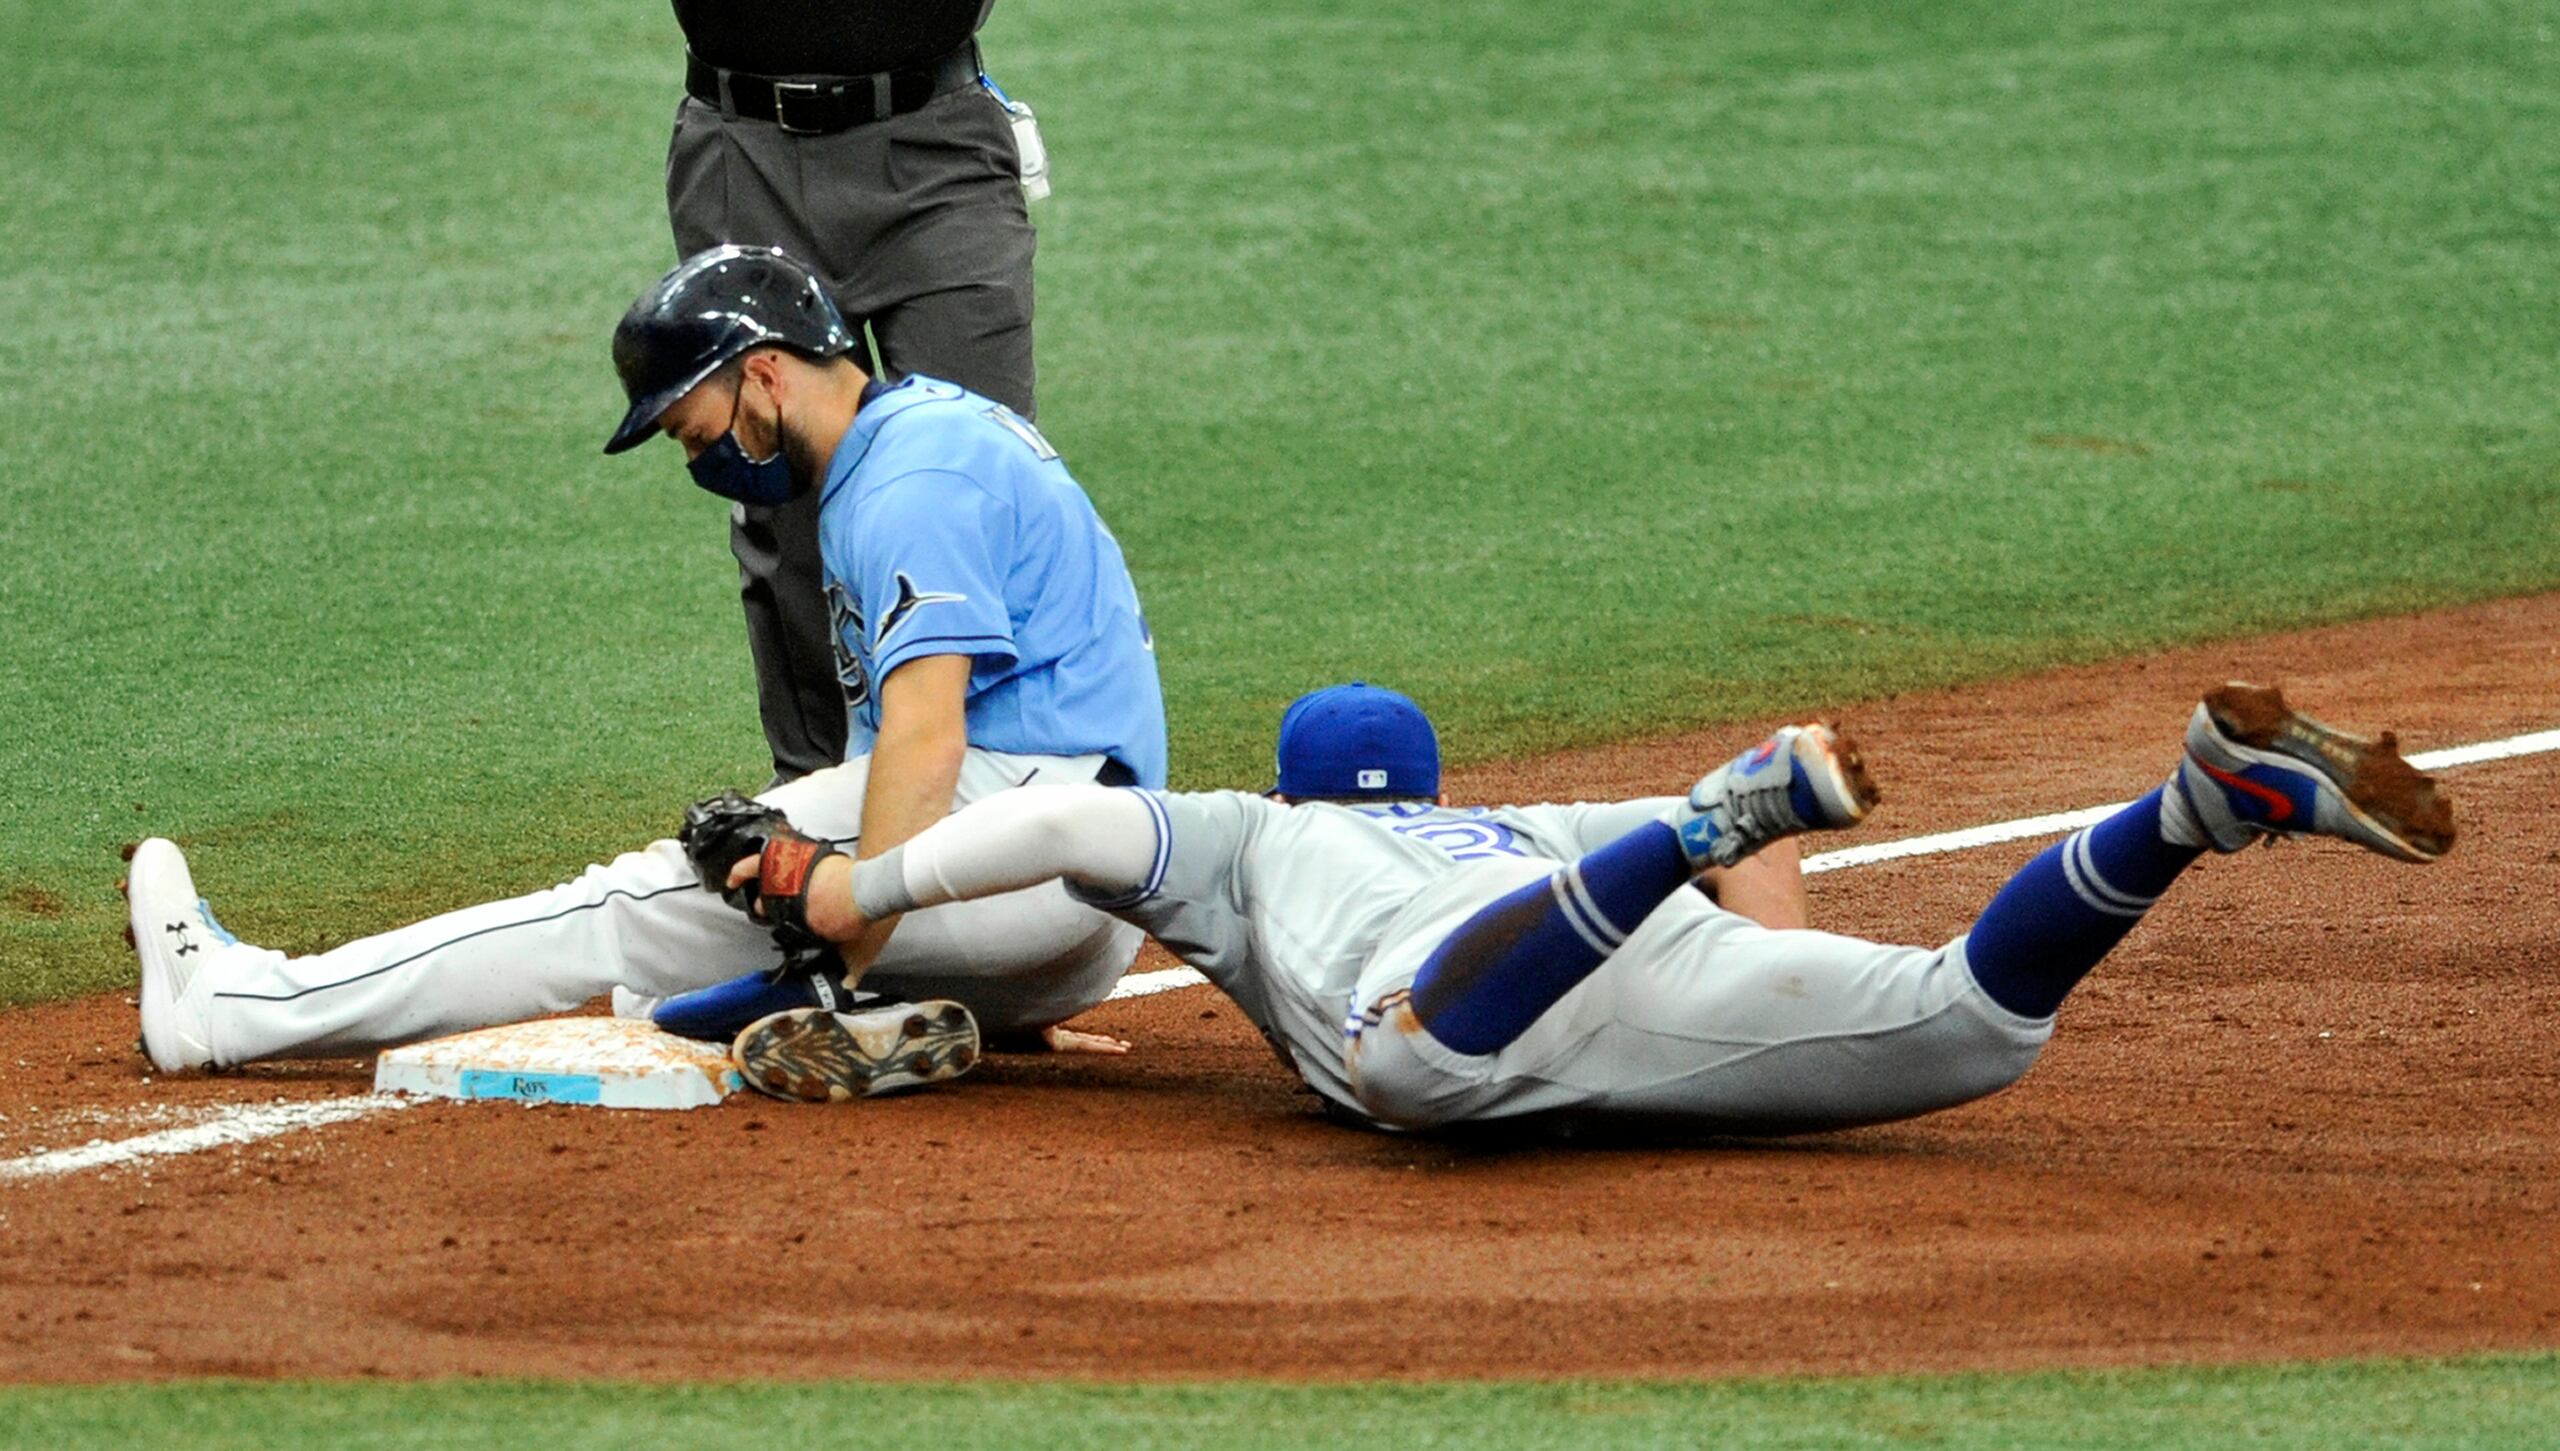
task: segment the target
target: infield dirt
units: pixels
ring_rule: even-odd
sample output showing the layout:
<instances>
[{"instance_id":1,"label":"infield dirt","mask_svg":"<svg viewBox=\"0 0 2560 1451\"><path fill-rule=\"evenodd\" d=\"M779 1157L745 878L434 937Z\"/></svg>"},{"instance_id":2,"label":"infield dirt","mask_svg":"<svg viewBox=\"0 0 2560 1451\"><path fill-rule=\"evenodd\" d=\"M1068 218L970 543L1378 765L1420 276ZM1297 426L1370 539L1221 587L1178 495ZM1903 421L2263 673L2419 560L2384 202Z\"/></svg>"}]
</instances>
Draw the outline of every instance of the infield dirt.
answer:
<instances>
[{"instance_id":1,"label":"infield dirt","mask_svg":"<svg viewBox=\"0 0 2560 1451\"><path fill-rule=\"evenodd\" d=\"M1770 1142L1467 1144L1366 1134L1327 1123L1236 1012L1205 988L1107 1006L1087 1022L1138 1041L1126 1060L995 1058L956 1089L827 1110L744 1099L685 1115L439 1104L144 1166L0 1185L0 1380L65 1381L167 1376L1101 1377L1678 1376L2261 1359L2560 1345L2560 770L2539 756L2450 773L2464 839L2444 863L2411 869L2321 841L2207 861L2064 1008L2055 1041L2023 1084L1985 1102L1909 1124ZM1888 796L1860 842L2123 799L2163 777L2191 701L2224 677L2279 680L2302 707L2353 728L2396 726L2413 751L2560 725L2560 595L2200 648L1940 694L1841 704ZM146 1078L128 999L107 997L0 1014L0 1157L159 1127L203 1106L364 1093L370 1064L325 1062L208 1078ZM1823 874L1811 882L1818 926L1908 941L1950 937L2038 842ZM1457 800L1599 798L1670 790L1754 737L1764 722L1456 773ZM220 904L219 857L198 864Z\"/></svg>"}]
</instances>

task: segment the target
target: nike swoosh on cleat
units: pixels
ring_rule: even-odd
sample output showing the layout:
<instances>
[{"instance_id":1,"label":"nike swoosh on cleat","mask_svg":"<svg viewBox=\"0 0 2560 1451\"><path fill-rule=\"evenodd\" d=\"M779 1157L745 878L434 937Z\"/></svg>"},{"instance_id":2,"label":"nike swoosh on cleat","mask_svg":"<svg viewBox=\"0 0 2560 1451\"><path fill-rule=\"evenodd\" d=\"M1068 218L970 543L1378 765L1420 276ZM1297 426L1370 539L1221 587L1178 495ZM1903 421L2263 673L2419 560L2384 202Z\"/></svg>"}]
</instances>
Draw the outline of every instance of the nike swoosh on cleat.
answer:
<instances>
[{"instance_id":1,"label":"nike swoosh on cleat","mask_svg":"<svg viewBox=\"0 0 2560 1451\"><path fill-rule=\"evenodd\" d=\"M2294 803L2282 793L2274 789L2217 768L2199 758L2196 763L2212 778L2227 787L2241 791L2266 803L2270 810L2269 823L2280 825L2291 819L2295 812Z\"/></svg>"}]
</instances>

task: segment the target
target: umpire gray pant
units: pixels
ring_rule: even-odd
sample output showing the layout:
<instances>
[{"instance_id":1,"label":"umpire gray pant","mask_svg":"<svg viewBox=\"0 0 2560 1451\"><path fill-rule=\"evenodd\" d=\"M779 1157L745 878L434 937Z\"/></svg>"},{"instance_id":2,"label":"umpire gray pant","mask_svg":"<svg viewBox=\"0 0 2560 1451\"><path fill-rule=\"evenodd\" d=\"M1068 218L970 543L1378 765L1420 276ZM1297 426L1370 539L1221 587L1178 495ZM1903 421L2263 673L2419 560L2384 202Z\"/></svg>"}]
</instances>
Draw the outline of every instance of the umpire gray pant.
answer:
<instances>
[{"instance_id":1,"label":"umpire gray pant","mask_svg":"<svg viewBox=\"0 0 2560 1451\"><path fill-rule=\"evenodd\" d=\"M832 134L798 135L688 99L679 108L668 157L667 196L675 242L682 257L722 243L777 246L813 267L856 329L868 322L889 375L919 373L946 379L1034 415L1032 335L1034 234L1021 191L1009 117L982 86L966 85L939 95L916 111ZM760 715L779 780L793 778L842 761L848 731L817 545L817 492L776 509L735 507L730 530L758 685Z\"/></svg>"}]
</instances>

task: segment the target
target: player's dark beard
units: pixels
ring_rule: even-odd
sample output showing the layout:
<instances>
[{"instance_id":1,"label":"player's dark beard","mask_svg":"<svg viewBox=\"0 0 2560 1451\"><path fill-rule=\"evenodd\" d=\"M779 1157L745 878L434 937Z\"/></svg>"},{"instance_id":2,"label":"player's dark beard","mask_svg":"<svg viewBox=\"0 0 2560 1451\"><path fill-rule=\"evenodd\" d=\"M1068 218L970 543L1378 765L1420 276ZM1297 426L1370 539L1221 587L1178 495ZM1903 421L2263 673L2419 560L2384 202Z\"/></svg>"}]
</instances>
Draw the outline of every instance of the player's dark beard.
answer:
<instances>
[{"instance_id":1,"label":"player's dark beard","mask_svg":"<svg viewBox=\"0 0 2560 1451\"><path fill-rule=\"evenodd\" d=\"M773 423L774 439L773 454L783 457L790 468L794 498L798 497L818 485L823 479L827 460L819 457L786 421L777 402Z\"/></svg>"},{"instance_id":2,"label":"player's dark beard","mask_svg":"<svg viewBox=\"0 0 2560 1451\"><path fill-rule=\"evenodd\" d=\"M788 426L777 412L775 430L777 451L782 454L790 465L796 497L817 486L823 479L827 460L817 456L815 451Z\"/></svg>"}]
</instances>

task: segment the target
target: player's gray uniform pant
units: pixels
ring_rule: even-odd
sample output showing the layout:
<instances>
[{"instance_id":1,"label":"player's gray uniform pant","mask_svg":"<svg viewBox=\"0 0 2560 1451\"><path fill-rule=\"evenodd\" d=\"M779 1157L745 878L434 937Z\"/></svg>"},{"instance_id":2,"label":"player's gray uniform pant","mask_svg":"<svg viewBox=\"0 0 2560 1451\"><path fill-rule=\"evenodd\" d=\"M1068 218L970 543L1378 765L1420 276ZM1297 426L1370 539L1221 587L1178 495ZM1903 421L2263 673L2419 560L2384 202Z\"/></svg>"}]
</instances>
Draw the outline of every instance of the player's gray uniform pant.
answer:
<instances>
[{"instance_id":1,"label":"player's gray uniform pant","mask_svg":"<svg viewBox=\"0 0 2560 1451\"><path fill-rule=\"evenodd\" d=\"M662 839L549 889L447 914L306 958L271 952L225 954L210 996L209 1037L220 1066L276 1057L346 1054L571 1009L618 986L665 997L780 963L769 932L700 886L676 842ZM1139 931L1070 899L1061 884L1048 885L914 913L902 923L863 986L909 998L953 997L967 1004L991 1033L1055 1024L1103 1000L1134 957ZM849 844L857 835L869 761L864 757L776 788L763 796L806 832ZM964 763L956 799L962 804L1032 781L1089 782L1104 759L1016 756L971 749Z\"/></svg>"},{"instance_id":2,"label":"player's gray uniform pant","mask_svg":"<svg viewBox=\"0 0 2560 1451\"><path fill-rule=\"evenodd\" d=\"M915 112L825 135L791 135L772 123L732 117L688 97L678 111L667 162L668 211L680 256L725 243L778 246L813 267L856 329L869 322L888 371L944 377L1034 417L1032 333L1034 235L1021 191L1009 118L983 87L968 85L941 94ZM734 508L731 533L758 682L760 714L778 773L786 778L834 764L843 758L847 736L816 539L818 494L775 509Z\"/></svg>"},{"instance_id":3,"label":"player's gray uniform pant","mask_svg":"<svg viewBox=\"0 0 2560 1451\"><path fill-rule=\"evenodd\" d=\"M1384 1124L1415 1128L1543 1113L1667 1120L1696 1131L1767 1132L1840 1127L1922 1115L1992 1093L2023 1076L2052 1032L2052 1019L2024 1019L1993 1002L1972 979L1961 938L1938 949L1876 944L1830 933L1766 929L1685 889L1666 901L1595 971L1506 1048L1488 1055L1455 1054L1422 1032L1403 1001L1420 966L1451 931L1501 895L1555 871L1559 862L1510 857L1431 868L1417 891L1400 892L1417 870L1412 846L1344 814L1223 795L1161 796L1169 844L1160 889L1122 911L1224 985L1318 1091Z\"/></svg>"},{"instance_id":4,"label":"player's gray uniform pant","mask_svg":"<svg viewBox=\"0 0 2560 1451\"><path fill-rule=\"evenodd\" d=\"M1767 929L1685 891L1661 905L1596 972L1505 1048L1486 1056L1454 1053L1422 1030L1405 998L1418 968L1453 928L1498 894L1469 895L1466 911L1392 934L1360 978L1346 1051L1347 1072L1363 1110L1387 1124L1420 1127L1548 1112L1667 1121L1692 1130L1752 1133L1834 1128L1906 1118L1962 1104L2006 1087L2028 1071L2051 1032L2052 1019L2025 1020L1982 993L1964 961L1964 939L1933 949L1883 945L1823 932Z\"/></svg>"}]
</instances>

